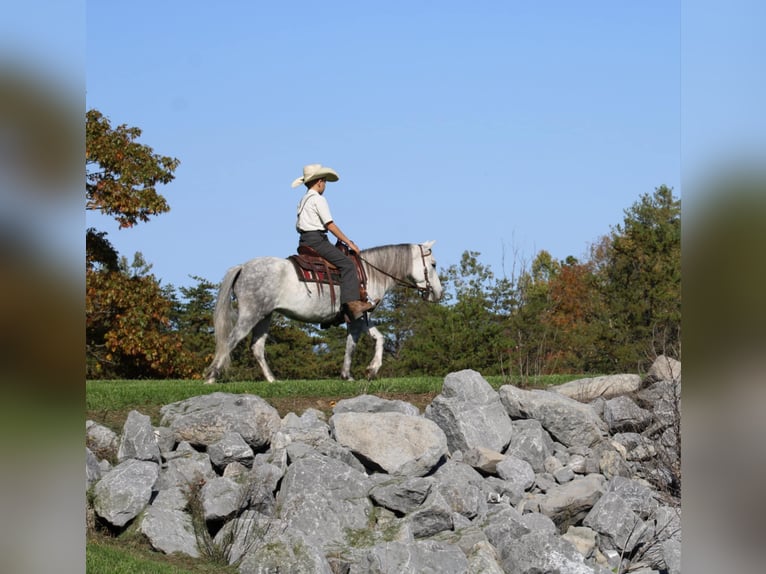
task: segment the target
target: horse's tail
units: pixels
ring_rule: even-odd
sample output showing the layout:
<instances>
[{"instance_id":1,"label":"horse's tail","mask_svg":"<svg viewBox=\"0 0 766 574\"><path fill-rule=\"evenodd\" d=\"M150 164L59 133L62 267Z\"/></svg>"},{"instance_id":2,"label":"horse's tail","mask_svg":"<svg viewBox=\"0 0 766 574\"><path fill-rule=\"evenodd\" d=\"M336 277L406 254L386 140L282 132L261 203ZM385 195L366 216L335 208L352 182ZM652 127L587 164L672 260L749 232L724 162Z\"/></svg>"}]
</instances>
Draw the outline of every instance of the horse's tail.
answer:
<instances>
[{"instance_id":1,"label":"horse's tail","mask_svg":"<svg viewBox=\"0 0 766 574\"><path fill-rule=\"evenodd\" d=\"M207 371L207 377L216 376L229 367L231 362L230 354L231 350L228 344L228 339L236 322L237 312L233 304L233 286L242 269L241 264L228 270L220 286L213 317L216 346L215 356Z\"/></svg>"}]
</instances>

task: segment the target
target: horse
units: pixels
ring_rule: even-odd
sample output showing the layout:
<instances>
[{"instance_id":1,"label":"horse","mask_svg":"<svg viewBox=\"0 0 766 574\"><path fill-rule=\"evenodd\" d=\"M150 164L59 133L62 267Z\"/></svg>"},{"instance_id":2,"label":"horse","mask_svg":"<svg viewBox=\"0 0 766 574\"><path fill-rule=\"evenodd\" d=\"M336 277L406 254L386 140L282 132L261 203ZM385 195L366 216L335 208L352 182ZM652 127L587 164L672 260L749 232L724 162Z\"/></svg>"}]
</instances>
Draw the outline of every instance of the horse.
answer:
<instances>
[{"instance_id":1,"label":"horse","mask_svg":"<svg viewBox=\"0 0 766 574\"><path fill-rule=\"evenodd\" d=\"M220 286L214 311L215 355L205 374L207 384L215 383L230 364L230 354L242 339L253 332L252 352L266 380L271 383L276 380L265 359L265 345L273 313L279 313L291 319L306 323L329 323L338 315L339 287L334 285L335 294L331 294L329 286L303 281L299 278L293 263L287 259L274 257L259 257L228 269ZM362 250L359 256L367 278L367 294L372 301L382 300L387 291L398 285L417 289L424 300L435 302L441 299L443 292L432 251L434 240L419 244L403 244L380 246ZM366 332L375 340L374 355L366 370L367 378L374 378L382 364L384 338L377 328L369 325L366 316L348 322L345 354L340 375L343 380L351 380L351 359L360 336Z\"/></svg>"}]
</instances>

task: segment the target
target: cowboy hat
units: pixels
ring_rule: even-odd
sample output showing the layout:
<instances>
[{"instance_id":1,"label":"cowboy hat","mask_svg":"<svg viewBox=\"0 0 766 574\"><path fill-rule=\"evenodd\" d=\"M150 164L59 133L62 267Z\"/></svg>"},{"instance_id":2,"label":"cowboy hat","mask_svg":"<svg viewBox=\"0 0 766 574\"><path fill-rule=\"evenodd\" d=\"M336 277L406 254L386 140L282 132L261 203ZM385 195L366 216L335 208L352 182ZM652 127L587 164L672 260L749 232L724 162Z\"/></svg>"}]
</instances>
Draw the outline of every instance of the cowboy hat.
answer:
<instances>
[{"instance_id":1,"label":"cowboy hat","mask_svg":"<svg viewBox=\"0 0 766 574\"><path fill-rule=\"evenodd\" d=\"M303 176L294 180L291 186L293 189L303 183L309 183L320 178L324 178L328 181L333 182L340 180L338 174L331 168L323 166L320 164L310 164L303 167Z\"/></svg>"}]
</instances>

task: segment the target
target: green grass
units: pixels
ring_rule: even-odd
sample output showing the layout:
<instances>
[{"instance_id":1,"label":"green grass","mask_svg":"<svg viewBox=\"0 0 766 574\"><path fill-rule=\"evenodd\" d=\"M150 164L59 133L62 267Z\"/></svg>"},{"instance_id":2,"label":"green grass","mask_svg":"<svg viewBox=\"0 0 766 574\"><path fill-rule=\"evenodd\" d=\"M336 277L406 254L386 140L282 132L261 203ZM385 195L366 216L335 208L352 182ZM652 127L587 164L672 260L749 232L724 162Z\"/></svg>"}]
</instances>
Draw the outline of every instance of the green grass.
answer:
<instances>
[{"instance_id":1,"label":"green grass","mask_svg":"<svg viewBox=\"0 0 766 574\"><path fill-rule=\"evenodd\" d=\"M156 552L147 547L142 547L132 543L127 544L100 536L89 536L86 546L86 570L88 574L176 574L201 573L232 574L236 572L236 568L209 563L202 560L175 555L167 556Z\"/></svg>"}]
</instances>

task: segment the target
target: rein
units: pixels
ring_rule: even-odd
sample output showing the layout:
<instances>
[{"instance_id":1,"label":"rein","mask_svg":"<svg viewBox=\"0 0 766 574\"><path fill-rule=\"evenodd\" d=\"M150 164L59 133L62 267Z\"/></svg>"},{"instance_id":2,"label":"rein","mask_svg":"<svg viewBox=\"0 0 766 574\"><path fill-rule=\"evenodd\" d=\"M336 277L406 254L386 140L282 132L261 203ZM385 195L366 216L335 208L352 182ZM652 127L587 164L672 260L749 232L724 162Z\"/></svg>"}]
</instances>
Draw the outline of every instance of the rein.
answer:
<instances>
[{"instance_id":1,"label":"rein","mask_svg":"<svg viewBox=\"0 0 766 574\"><path fill-rule=\"evenodd\" d=\"M397 285L409 288L416 289L424 300L428 299L429 294L433 292L433 289L430 282L428 274L428 267L425 259L426 255L430 255L430 250L428 254L425 253L422 245L418 245L420 252L426 286L422 287L418 286L415 282L409 281L405 278L399 278L374 265L359 255L359 259L380 273L394 280Z\"/></svg>"}]
</instances>

